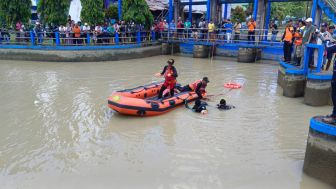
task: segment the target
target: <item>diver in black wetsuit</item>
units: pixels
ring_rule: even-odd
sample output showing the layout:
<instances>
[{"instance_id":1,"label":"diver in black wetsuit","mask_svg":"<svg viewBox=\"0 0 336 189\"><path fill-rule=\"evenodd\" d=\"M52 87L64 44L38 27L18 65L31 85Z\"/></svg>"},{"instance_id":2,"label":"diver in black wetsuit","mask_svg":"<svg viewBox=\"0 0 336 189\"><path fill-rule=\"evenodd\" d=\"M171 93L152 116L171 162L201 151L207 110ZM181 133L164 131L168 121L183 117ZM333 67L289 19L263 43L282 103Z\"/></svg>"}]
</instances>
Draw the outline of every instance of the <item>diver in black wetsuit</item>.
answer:
<instances>
[{"instance_id":1,"label":"diver in black wetsuit","mask_svg":"<svg viewBox=\"0 0 336 189\"><path fill-rule=\"evenodd\" d=\"M226 100L225 99L221 99L219 104L217 104L217 108L220 110L229 110L235 108L235 106L229 105L226 104Z\"/></svg>"},{"instance_id":2,"label":"diver in black wetsuit","mask_svg":"<svg viewBox=\"0 0 336 189\"><path fill-rule=\"evenodd\" d=\"M191 108L189 107L187 102L189 101L185 101L185 107L192 110L194 112L203 114L207 114L208 112L206 106L209 105L205 102L203 102L199 99L196 99L195 103L193 107L194 108Z\"/></svg>"}]
</instances>

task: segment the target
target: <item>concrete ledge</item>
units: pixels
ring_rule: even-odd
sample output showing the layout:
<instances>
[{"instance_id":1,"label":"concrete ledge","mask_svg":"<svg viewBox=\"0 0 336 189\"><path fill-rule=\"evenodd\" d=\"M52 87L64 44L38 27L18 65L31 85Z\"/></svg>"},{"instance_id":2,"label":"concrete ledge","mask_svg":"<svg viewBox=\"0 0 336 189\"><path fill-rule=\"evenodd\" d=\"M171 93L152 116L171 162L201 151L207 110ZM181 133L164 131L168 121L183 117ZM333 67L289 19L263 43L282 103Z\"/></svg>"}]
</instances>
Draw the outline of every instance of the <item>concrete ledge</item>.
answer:
<instances>
[{"instance_id":1,"label":"concrete ledge","mask_svg":"<svg viewBox=\"0 0 336 189\"><path fill-rule=\"evenodd\" d=\"M283 88L284 84L285 80L284 82L285 74L285 68L281 65L279 65L278 71L278 75L277 82L279 86Z\"/></svg>"},{"instance_id":2,"label":"concrete ledge","mask_svg":"<svg viewBox=\"0 0 336 189\"><path fill-rule=\"evenodd\" d=\"M238 53L238 55L237 62L250 63L252 63L256 61L257 54L257 50L254 48L239 48Z\"/></svg>"},{"instance_id":3,"label":"concrete ledge","mask_svg":"<svg viewBox=\"0 0 336 189\"><path fill-rule=\"evenodd\" d=\"M290 74L286 73L283 80L283 96L295 98L296 97L302 97L304 96L304 92L306 81L306 79L304 75L302 75Z\"/></svg>"},{"instance_id":4,"label":"concrete ledge","mask_svg":"<svg viewBox=\"0 0 336 189\"><path fill-rule=\"evenodd\" d=\"M310 122L310 128L308 138L303 170L308 175L316 178L331 185L336 188L336 130L336 126L327 124L323 122L321 116L317 116L312 118Z\"/></svg>"},{"instance_id":5,"label":"concrete ledge","mask_svg":"<svg viewBox=\"0 0 336 189\"><path fill-rule=\"evenodd\" d=\"M304 103L308 105L315 106L322 106L329 105L331 101L331 81L325 80L316 80L310 79L308 78L305 89L304 98Z\"/></svg>"},{"instance_id":6,"label":"concrete ledge","mask_svg":"<svg viewBox=\"0 0 336 189\"><path fill-rule=\"evenodd\" d=\"M193 48L193 57L196 58L207 58L209 56L210 48L209 46L201 45L194 45Z\"/></svg>"},{"instance_id":7,"label":"concrete ledge","mask_svg":"<svg viewBox=\"0 0 336 189\"><path fill-rule=\"evenodd\" d=\"M9 60L15 60L38 61L61 62L84 62L107 61L113 61L131 59L141 58L153 56L161 55L161 46L156 46L143 47L129 48L120 49L88 50L68 50L64 51L58 50L43 50L21 49L0 49L0 59Z\"/></svg>"}]
</instances>

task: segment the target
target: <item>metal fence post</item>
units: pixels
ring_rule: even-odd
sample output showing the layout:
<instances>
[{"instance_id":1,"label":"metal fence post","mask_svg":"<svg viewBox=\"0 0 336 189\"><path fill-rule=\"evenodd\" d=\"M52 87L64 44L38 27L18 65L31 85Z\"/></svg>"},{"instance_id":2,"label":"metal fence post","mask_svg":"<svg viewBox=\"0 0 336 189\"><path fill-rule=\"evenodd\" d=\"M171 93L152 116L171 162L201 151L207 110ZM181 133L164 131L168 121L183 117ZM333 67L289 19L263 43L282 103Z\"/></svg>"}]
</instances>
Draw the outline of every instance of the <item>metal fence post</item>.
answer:
<instances>
[{"instance_id":1,"label":"metal fence post","mask_svg":"<svg viewBox=\"0 0 336 189\"><path fill-rule=\"evenodd\" d=\"M34 32L32 31L30 31L30 33L31 45L34 46L35 44L35 39Z\"/></svg>"},{"instance_id":2,"label":"metal fence post","mask_svg":"<svg viewBox=\"0 0 336 189\"><path fill-rule=\"evenodd\" d=\"M119 35L116 31L115 38L115 42L117 46L119 43Z\"/></svg>"},{"instance_id":3,"label":"metal fence post","mask_svg":"<svg viewBox=\"0 0 336 189\"><path fill-rule=\"evenodd\" d=\"M137 33L137 43L140 44L141 42L141 32L139 30Z\"/></svg>"},{"instance_id":4,"label":"metal fence post","mask_svg":"<svg viewBox=\"0 0 336 189\"><path fill-rule=\"evenodd\" d=\"M90 33L87 33L86 40L87 45L90 45Z\"/></svg>"},{"instance_id":5,"label":"metal fence post","mask_svg":"<svg viewBox=\"0 0 336 189\"><path fill-rule=\"evenodd\" d=\"M60 37L59 32L55 32L55 36L56 40L55 38L56 44L56 46L59 46L60 44Z\"/></svg>"}]
</instances>

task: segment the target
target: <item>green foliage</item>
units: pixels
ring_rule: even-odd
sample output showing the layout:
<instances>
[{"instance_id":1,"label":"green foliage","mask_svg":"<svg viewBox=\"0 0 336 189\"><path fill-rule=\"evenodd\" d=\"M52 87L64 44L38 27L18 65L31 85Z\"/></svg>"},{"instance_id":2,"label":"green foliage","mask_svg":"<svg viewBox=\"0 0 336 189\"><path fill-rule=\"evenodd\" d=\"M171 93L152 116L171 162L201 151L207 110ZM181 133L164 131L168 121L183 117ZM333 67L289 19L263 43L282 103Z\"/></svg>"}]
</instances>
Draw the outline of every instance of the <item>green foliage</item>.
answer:
<instances>
[{"instance_id":1,"label":"green foliage","mask_svg":"<svg viewBox=\"0 0 336 189\"><path fill-rule=\"evenodd\" d=\"M246 14L243 8L244 7L238 6L235 7L235 8L231 10L231 17L233 22L238 22L236 21L243 22L244 22L246 17Z\"/></svg>"},{"instance_id":2,"label":"green foliage","mask_svg":"<svg viewBox=\"0 0 336 189\"><path fill-rule=\"evenodd\" d=\"M82 22L86 22L90 24L91 25L100 24L104 22L104 1L102 0L81 0L82 9L81 12L81 18Z\"/></svg>"},{"instance_id":3,"label":"green foliage","mask_svg":"<svg viewBox=\"0 0 336 189\"><path fill-rule=\"evenodd\" d=\"M306 17L307 5L308 2L304 2L300 1L301 2L272 2L271 16L273 18L277 18L278 20L282 20L287 16L289 16L299 18Z\"/></svg>"},{"instance_id":4,"label":"green foliage","mask_svg":"<svg viewBox=\"0 0 336 189\"><path fill-rule=\"evenodd\" d=\"M0 0L0 20L3 21L9 25L13 25L14 24L18 21L20 21L24 23L27 23L29 20L31 16L31 7L32 5L31 0Z\"/></svg>"},{"instance_id":5,"label":"green foliage","mask_svg":"<svg viewBox=\"0 0 336 189\"><path fill-rule=\"evenodd\" d=\"M41 15L41 17L40 19L43 23L48 24L46 23L50 24L52 23L57 25L64 24L66 23L70 5L70 1L68 0L40 0L38 4L38 11Z\"/></svg>"},{"instance_id":6,"label":"green foliage","mask_svg":"<svg viewBox=\"0 0 336 189\"><path fill-rule=\"evenodd\" d=\"M105 17L109 19L118 19L118 7L114 5L110 6L109 8L105 9Z\"/></svg>"},{"instance_id":7,"label":"green foliage","mask_svg":"<svg viewBox=\"0 0 336 189\"><path fill-rule=\"evenodd\" d=\"M144 0L123 0L122 8L123 14L123 19L128 22L129 21L133 21L138 24L144 24L148 29L153 23L154 19L152 14L146 1Z\"/></svg>"}]
</instances>

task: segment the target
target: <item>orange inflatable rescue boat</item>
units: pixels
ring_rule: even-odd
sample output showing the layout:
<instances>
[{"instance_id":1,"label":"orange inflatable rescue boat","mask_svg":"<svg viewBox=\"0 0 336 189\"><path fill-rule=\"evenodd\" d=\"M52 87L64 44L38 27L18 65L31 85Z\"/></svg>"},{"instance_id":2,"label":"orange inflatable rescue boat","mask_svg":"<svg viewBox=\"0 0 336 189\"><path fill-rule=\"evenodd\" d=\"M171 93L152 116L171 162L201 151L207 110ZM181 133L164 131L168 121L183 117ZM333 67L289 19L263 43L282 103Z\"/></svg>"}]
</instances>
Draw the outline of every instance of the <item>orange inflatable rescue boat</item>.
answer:
<instances>
[{"instance_id":1,"label":"orange inflatable rescue boat","mask_svg":"<svg viewBox=\"0 0 336 189\"><path fill-rule=\"evenodd\" d=\"M158 82L146 85L140 86L132 89L128 89L120 91L114 92L108 99L108 106L112 109L121 114L137 116L151 116L163 114L174 109L179 106L184 104L186 99L188 102L194 100L199 96L194 92L185 92L177 93L172 97L158 99L158 94L163 82Z\"/></svg>"}]
</instances>

